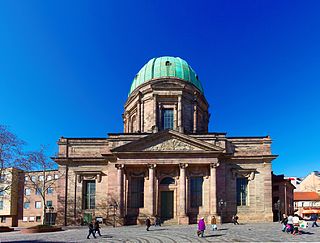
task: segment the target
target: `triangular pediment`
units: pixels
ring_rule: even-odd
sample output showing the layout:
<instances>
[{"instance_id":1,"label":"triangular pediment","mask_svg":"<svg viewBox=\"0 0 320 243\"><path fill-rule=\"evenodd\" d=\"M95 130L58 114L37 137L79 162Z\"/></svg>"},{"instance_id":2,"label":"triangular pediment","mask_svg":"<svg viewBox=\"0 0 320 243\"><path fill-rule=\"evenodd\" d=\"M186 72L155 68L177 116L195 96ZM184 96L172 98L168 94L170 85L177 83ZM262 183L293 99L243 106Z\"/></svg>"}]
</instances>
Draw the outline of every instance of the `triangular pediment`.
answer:
<instances>
[{"instance_id":1,"label":"triangular pediment","mask_svg":"<svg viewBox=\"0 0 320 243\"><path fill-rule=\"evenodd\" d=\"M176 131L170 130L168 131L164 131L149 135L140 139L113 149L112 152L187 152L185 151L192 152L210 151L213 152L222 152L225 150L222 148L206 142L178 132Z\"/></svg>"}]
</instances>

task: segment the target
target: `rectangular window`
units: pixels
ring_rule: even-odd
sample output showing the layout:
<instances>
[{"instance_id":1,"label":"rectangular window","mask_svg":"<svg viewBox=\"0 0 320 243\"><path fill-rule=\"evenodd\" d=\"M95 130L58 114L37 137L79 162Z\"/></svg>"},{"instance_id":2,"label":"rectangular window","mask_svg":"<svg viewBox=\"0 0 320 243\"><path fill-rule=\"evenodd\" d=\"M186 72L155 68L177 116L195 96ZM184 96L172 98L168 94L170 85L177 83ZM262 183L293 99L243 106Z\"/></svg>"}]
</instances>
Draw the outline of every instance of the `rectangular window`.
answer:
<instances>
[{"instance_id":1,"label":"rectangular window","mask_svg":"<svg viewBox=\"0 0 320 243\"><path fill-rule=\"evenodd\" d=\"M29 222L34 222L35 218L36 217L31 216L30 218L29 216Z\"/></svg>"},{"instance_id":2,"label":"rectangular window","mask_svg":"<svg viewBox=\"0 0 320 243\"><path fill-rule=\"evenodd\" d=\"M191 201L191 207L193 208L197 207L202 206L202 202L203 186L203 177L191 177L190 179L190 183Z\"/></svg>"},{"instance_id":3,"label":"rectangular window","mask_svg":"<svg viewBox=\"0 0 320 243\"><path fill-rule=\"evenodd\" d=\"M0 201L0 210L3 210L3 201Z\"/></svg>"},{"instance_id":4,"label":"rectangular window","mask_svg":"<svg viewBox=\"0 0 320 243\"><path fill-rule=\"evenodd\" d=\"M41 216L36 216L36 222L41 222Z\"/></svg>"},{"instance_id":5,"label":"rectangular window","mask_svg":"<svg viewBox=\"0 0 320 243\"><path fill-rule=\"evenodd\" d=\"M84 181L84 208L87 209L94 209L95 207L95 196L96 188L95 181L93 180L87 180L89 181Z\"/></svg>"},{"instance_id":6,"label":"rectangular window","mask_svg":"<svg viewBox=\"0 0 320 243\"><path fill-rule=\"evenodd\" d=\"M6 218L7 217L3 216L1 218L1 223L6 223Z\"/></svg>"},{"instance_id":7,"label":"rectangular window","mask_svg":"<svg viewBox=\"0 0 320 243\"><path fill-rule=\"evenodd\" d=\"M30 202L24 202L24 209L29 209L30 207Z\"/></svg>"},{"instance_id":8,"label":"rectangular window","mask_svg":"<svg viewBox=\"0 0 320 243\"><path fill-rule=\"evenodd\" d=\"M35 207L36 209L40 209L41 207L41 201L36 201L35 203Z\"/></svg>"},{"instance_id":9,"label":"rectangular window","mask_svg":"<svg viewBox=\"0 0 320 243\"><path fill-rule=\"evenodd\" d=\"M25 176L25 181L29 181L29 177L27 176Z\"/></svg>"},{"instance_id":10,"label":"rectangular window","mask_svg":"<svg viewBox=\"0 0 320 243\"><path fill-rule=\"evenodd\" d=\"M144 206L144 177L132 177L131 182L131 207L134 208L143 208Z\"/></svg>"},{"instance_id":11,"label":"rectangular window","mask_svg":"<svg viewBox=\"0 0 320 243\"><path fill-rule=\"evenodd\" d=\"M31 194L31 190L28 188L26 188L25 191L25 195L28 196Z\"/></svg>"},{"instance_id":12,"label":"rectangular window","mask_svg":"<svg viewBox=\"0 0 320 243\"><path fill-rule=\"evenodd\" d=\"M41 188L37 188L36 191L36 195L41 195L42 191L42 189Z\"/></svg>"},{"instance_id":13,"label":"rectangular window","mask_svg":"<svg viewBox=\"0 0 320 243\"><path fill-rule=\"evenodd\" d=\"M237 206L246 206L247 204L247 191L248 179L246 178L237 178L236 184L237 188Z\"/></svg>"},{"instance_id":14,"label":"rectangular window","mask_svg":"<svg viewBox=\"0 0 320 243\"><path fill-rule=\"evenodd\" d=\"M4 193L5 191L3 187L1 187L0 190L0 196L4 196Z\"/></svg>"},{"instance_id":15,"label":"rectangular window","mask_svg":"<svg viewBox=\"0 0 320 243\"><path fill-rule=\"evenodd\" d=\"M50 206L51 208L53 204L52 201L48 201L47 200L46 205L49 209Z\"/></svg>"},{"instance_id":16,"label":"rectangular window","mask_svg":"<svg viewBox=\"0 0 320 243\"><path fill-rule=\"evenodd\" d=\"M44 176L42 175L41 174L38 178L39 181L44 181Z\"/></svg>"},{"instance_id":17,"label":"rectangular window","mask_svg":"<svg viewBox=\"0 0 320 243\"><path fill-rule=\"evenodd\" d=\"M52 180L52 176L50 175L47 176L47 181L51 181Z\"/></svg>"},{"instance_id":18,"label":"rectangular window","mask_svg":"<svg viewBox=\"0 0 320 243\"><path fill-rule=\"evenodd\" d=\"M174 118L173 113L174 115L173 109L163 109L162 112L162 126L163 130L168 129L173 129Z\"/></svg>"},{"instance_id":19,"label":"rectangular window","mask_svg":"<svg viewBox=\"0 0 320 243\"><path fill-rule=\"evenodd\" d=\"M23 217L23 220L21 221L26 222L28 221L28 217Z\"/></svg>"},{"instance_id":20,"label":"rectangular window","mask_svg":"<svg viewBox=\"0 0 320 243\"><path fill-rule=\"evenodd\" d=\"M36 177L35 176L31 176L31 181L34 182L36 181Z\"/></svg>"},{"instance_id":21,"label":"rectangular window","mask_svg":"<svg viewBox=\"0 0 320 243\"><path fill-rule=\"evenodd\" d=\"M0 182L4 182L5 180L6 179L4 174L3 174L1 175L0 176Z\"/></svg>"},{"instance_id":22,"label":"rectangular window","mask_svg":"<svg viewBox=\"0 0 320 243\"><path fill-rule=\"evenodd\" d=\"M47 190L47 194L53 194L53 188L51 187L50 186Z\"/></svg>"},{"instance_id":23,"label":"rectangular window","mask_svg":"<svg viewBox=\"0 0 320 243\"><path fill-rule=\"evenodd\" d=\"M58 179L59 178L58 174L54 174L54 179Z\"/></svg>"}]
</instances>

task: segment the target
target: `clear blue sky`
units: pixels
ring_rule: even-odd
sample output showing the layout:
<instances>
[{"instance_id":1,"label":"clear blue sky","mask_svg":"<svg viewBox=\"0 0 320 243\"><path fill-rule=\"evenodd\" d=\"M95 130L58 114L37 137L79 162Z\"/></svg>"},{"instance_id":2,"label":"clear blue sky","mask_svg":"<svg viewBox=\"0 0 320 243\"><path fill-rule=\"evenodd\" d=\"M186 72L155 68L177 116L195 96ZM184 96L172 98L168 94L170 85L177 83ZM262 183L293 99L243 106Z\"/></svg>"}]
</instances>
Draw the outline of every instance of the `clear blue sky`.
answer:
<instances>
[{"instance_id":1,"label":"clear blue sky","mask_svg":"<svg viewBox=\"0 0 320 243\"><path fill-rule=\"evenodd\" d=\"M320 32L319 1L180 1L8 1L0 1L0 123L9 125L12 131L28 143L28 149L36 149L42 144L49 144L49 156L57 152L56 142L60 136L73 137L105 137L108 132L122 132L122 112L132 80L141 67L151 58L165 55L178 56L186 60L197 72L202 82L211 111L210 131L227 132L229 136L255 136L270 135L273 140L273 153L280 155L273 163L274 173L305 177L312 170L319 170L320 156L319 148L320 128Z\"/></svg>"}]
</instances>

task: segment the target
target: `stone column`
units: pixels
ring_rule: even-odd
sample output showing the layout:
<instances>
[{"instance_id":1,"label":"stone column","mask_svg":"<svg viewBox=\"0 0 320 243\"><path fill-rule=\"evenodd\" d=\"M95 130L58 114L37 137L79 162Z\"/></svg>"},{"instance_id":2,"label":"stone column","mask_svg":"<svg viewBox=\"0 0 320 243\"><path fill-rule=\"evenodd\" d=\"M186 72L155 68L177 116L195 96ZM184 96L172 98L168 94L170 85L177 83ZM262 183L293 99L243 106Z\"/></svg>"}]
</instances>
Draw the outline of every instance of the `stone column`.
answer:
<instances>
[{"instance_id":1,"label":"stone column","mask_svg":"<svg viewBox=\"0 0 320 243\"><path fill-rule=\"evenodd\" d=\"M197 104L195 101L194 105L193 120L193 133L196 133L197 131L197 114L198 116L197 112L198 114L197 108Z\"/></svg>"},{"instance_id":2,"label":"stone column","mask_svg":"<svg viewBox=\"0 0 320 243\"><path fill-rule=\"evenodd\" d=\"M179 187L179 210L178 215L179 213L178 223L181 224L188 224L189 222L189 218L187 217L186 206L186 166L187 168L188 164L180 164L180 168Z\"/></svg>"},{"instance_id":3,"label":"stone column","mask_svg":"<svg viewBox=\"0 0 320 243\"><path fill-rule=\"evenodd\" d=\"M217 198L216 187L217 189L216 180L216 169L219 165L219 162L215 162L210 164L210 212L211 216L217 216Z\"/></svg>"},{"instance_id":4,"label":"stone column","mask_svg":"<svg viewBox=\"0 0 320 243\"><path fill-rule=\"evenodd\" d=\"M150 208L149 207L150 212L149 213L151 217L154 216L155 208L155 200L154 189L155 173L155 169L156 165L154 164L150 164L149 166L148 164L149 170L149 198L150 198L149 202Z\"/></svg>"},{"instance_id":5,"label":"stone column","mask_svg":"<svg viewBox=\"0 0 320 243\"><path fill-rule=\"evenodd\" d=\"M178 126L179 132L183 132L182 121L182 101L181 103L182 98L179 94L178 99Z\"/></svg>"},{"instance_id":6,"label":"stone column","mask_svg":"<svg viewBox=\"0 0 320 243\"><path fill-rule=\"evenodd\" d=\"M122 164L116 164L117 171L117 175L118 193L119 211L119 215L122 219L123 216L124 208L124 195L123 176L123 171L124 165Z\"/></svg>"},{"instance_id":7,"label":"stone column","mask_svg":"<svg viewBox=\"0 0 320 243\"><path fill-rule=\"evenodd\" d=\"M153 115L154 115L153 119L154 121L153 132L158 132L157 116L157 95L153 95Z\"/></svg>"},{"instance_id":8,"label":"stone column","mask_svg":"<svg viewBox=\"0 0 320 243\"><path fill-rule=\"evenodd\" d=\"M138 131L136 132L141 132L141 104L140 97L137 103L137 129Z\"/></svg>"},{"instance_id":9,"label":"stone column","mask_svg":"<svg viewBox=\"0 0 320 243\"><path fill-rule=\"evenodd\" d=\"M144 132L144 103L145 102L141 101L141 132Z\"/></svg>"}]
</instances>

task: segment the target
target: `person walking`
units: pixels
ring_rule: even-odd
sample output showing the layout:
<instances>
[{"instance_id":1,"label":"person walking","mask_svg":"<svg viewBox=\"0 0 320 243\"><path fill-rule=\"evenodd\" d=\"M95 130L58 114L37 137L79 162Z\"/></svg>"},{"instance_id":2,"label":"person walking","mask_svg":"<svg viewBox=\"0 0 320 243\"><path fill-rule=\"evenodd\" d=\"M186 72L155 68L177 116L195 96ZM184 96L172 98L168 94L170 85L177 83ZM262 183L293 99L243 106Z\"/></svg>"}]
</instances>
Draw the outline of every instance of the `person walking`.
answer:
<instances>
[{"instance_id":1,"label":"person walking","mask_svg":"<svg viewBox=\"0 0 320 243\"><path fill-rule=\"evenodd\" d=\"M91 239L90 238L91 233L95 239L96 238L94 230L94 227L92 222L90 222L88 226L89 230L89 235L88 233L87 239Z\"/></svg>"},{"instance_id":2,"label":"person walking","mask_svg":"<svg viewBox=\"0 0 320 243\"><path fill-rule=\"evenodd\" d=\"M215 216L212 216L211 219L211 223L212 231L217 230L217 227L216 220Z\"/></svg>"},{"instance_id":3,"label":"person walking","mask_svg":"<svg viewBox=\"0 0 320 243\"><path fill-rule=\"evenodd\" d=\"M287 218L286 214L283 214L283 218L281 222L282 226L282 231L285 232L286 231L286 227L288 220L288 216Z\"/></svg>"},{"instance_id":4,"label":"person walking","mask_svg":"<svg viewBox=\"0 0 320 243\"><path fill-rule=\"evenodd\" d=\"M313 221L312 226L313 228L314 226L319 227L319 225L317 223L318 218L317 214L312 214L311 219Z\"/></svg>"},{"instance_id":5,"label":"person walking","mask_svg":"<svg viewBox=\"0 0 320 243\"><path fill-rule=\"evenodd\" d=\"M146 222L146 227L147 227L146 229L148 232L151 225L151 222L149 217L147 217Z\"/></svg>"},{"instance_id":6,"label":"person walking","mask_svg":"<svg viewBox=\"0 0 320 243\"><path fill-rule=\"evenodd\" d=\"M155 217L155 221L154 226L161 226L161 221L159 216L157 214Z\"/></svg>"},{"instance_id":7,"label":"person walking","mask_svg":"<svg viewBox=\"0 0 320 243\"><path fill-rule=\"evenodd\" d=\"M199 220L198 225L198 230L197 232L199 238L199 236L203 237L204 235L205 227L206 229L205 224L204 217L203 217Z\"/></svg>"},{"instance_id":8,"label":"person walking","mask_svg":"<svg viewBox=\"0 0 320 243\"><path fill-rule=\"evenodd\" d=\"M99 232L98 233L100 237L101 235L99 221L96 220L94 226L95 233Z\"/></svg>"},{"instance_id":9,"label":"person walking","mask_svg":"<svg viewBox=\"0 0 320 243\"><path fill-rule=\"evenodd\" d=\"M296 214L295 214L292 219L293 225L293 232L292 234L294 235L299 233L299 220L300 220L298 215Z\"/></svg>"},{"instance_id":10,"label":"person walking","mask_svg":"<svg viewBox=\"0 0 320 243\"><path fill-rule=\"evenodd\" d=\"M232 216L232 221L234 224L235 225L239 225L238 218L238 216L236 214Z\"/></svg>"}]
</instances>

